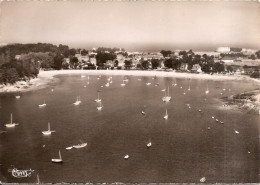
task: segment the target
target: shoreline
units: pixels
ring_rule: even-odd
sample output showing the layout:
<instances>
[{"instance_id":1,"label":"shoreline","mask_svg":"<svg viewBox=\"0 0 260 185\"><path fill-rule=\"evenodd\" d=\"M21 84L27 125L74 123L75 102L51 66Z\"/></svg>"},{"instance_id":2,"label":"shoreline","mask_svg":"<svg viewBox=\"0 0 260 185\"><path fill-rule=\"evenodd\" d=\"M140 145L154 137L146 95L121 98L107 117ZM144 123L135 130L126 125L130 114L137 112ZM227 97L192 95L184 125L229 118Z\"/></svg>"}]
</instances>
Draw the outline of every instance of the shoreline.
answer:
<instances>
[{"instance_id":1,"label":"shoreline","mask_svg":"<svg viewBox=\"0 0 260 185\"><path fill-rule=\"evenodd\" d=\"M153 76L162 77L168 77L189 79L208 80L218 81L229 80L248 80L256 82L260 85L260 79L253 79L247 76L234 76L218 74L212 74L214 75L199 73L200 74L194 73L171 72L161 71L153 71L121 70L53 70L51 71L40 71L37 78L32 79L26 82L24 81L19 81L14 84L0 85L0 93L11 93L26 92L39 89L44 88L50 83L54 83L59 79L54 76L63 75L82 75L80 74L89 75L104 75L121 76L125 75L126 76L148 76L155 77ZM260 93L259 95L259 101L260 99Z\"/></svg>"}]
</instances>

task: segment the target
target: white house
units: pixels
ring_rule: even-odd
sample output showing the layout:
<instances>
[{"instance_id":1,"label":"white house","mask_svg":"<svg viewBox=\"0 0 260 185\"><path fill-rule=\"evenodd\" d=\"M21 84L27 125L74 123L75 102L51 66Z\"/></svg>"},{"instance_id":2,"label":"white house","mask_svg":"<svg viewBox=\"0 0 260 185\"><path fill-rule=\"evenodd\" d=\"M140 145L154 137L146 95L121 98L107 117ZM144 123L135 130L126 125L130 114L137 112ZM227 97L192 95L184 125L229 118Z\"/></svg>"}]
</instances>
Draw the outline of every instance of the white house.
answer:
<instances>
[{"instance_id":1,"label":"white house","mask_svg":"<svg viewBox=\"0 0 260 185\"><path fill-rule=\"evenodd\" d=\"M217 52L222 53L229 53L231 51L230 47L218 47L217 50Z\"/></svg>"}]
</instances>

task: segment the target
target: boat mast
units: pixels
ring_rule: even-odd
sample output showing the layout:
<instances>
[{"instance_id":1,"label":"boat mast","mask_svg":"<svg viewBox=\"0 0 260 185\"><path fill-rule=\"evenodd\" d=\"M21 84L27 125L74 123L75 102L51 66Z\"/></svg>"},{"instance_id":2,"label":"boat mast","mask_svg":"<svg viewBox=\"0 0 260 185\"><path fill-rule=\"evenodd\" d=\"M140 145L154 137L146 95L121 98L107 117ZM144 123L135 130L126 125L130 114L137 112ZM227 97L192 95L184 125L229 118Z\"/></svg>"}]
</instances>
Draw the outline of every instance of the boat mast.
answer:
<instances>
[{"instance_id":1,"label":"boat mast","mask_svg":"<svg viewBox=\"0 0 260 185\"><path fill-rule=\"evenodd\" d=\"M48 131L50 131L50 122L48 122Z\"/></svg>"},{"instance_id":2,"label":"boat mast","mask_svg":"<svg viewBox=\"0 0 260 185\"><path fill-rule=\"evenodd\" d=\"M12 121L12 112L11 115L11 124L13 124Z\"/></svg>"},{"instance_id":3,"label":"boat mast","mask_svg":"<svg viewBox=\"0 0 260 185\"><path fill-rule=\"evenodd\" d=\"M60 160L62 160L60 151L59 149L59 154Z\"/></svg>"}]
</instances>

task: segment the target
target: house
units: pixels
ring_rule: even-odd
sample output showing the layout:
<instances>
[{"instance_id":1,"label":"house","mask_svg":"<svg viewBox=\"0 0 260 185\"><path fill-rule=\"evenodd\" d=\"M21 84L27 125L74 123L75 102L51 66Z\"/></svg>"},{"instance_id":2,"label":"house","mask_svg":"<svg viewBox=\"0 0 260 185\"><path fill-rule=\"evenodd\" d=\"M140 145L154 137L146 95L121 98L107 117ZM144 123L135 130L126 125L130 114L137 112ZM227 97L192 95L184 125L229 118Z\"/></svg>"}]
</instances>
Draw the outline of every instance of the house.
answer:
<instances>
[{"instance_id":1,"label":"house","mask_svg":"<svg viewBox=\"0 0 260 185\"><path fill-rule=\"evenodd\" d=\"M21 58L21 55L15 55L15 59L18 60Z\"/></svg>"},{"instance_id":2,"label":"house","mask_svg":"<svg viewBox=\"0 0 260 185\"><path fill-rule=\"evenodd\" d=\"M222 53L229 53L231 51L230 47L218 47L217 50L217 52Z\"/></svg>"},{"instance_id":3,"label":"house","mask_svg":"<svg viewBox=\"0 0 260 185\"><path fill-rule=\"evenodd\" d=\"M198 72L202 72L201 67L199 64L194 64L192 67L191 71Z\"/></svg>"},{"instance_id":4,"label":"house","mask_svg":"<svg viewBox=\"0 0 260 185\"><path fill-rule=\"evenodd\" d=\"M188 69L188 64L186 63L181 63L180 70L185 71L189 70Z\"/></svg>"},{"instance_id":5,"label":"house","mask_svg":"<svg viewBox=\"0 0 260 185\"><path fill-rule=\"evenodd\" d=\"M234 58L228 57L224 57L220 60L225 63L233 63L234 62Z\"/></svg>"},{"instance_id":6,"label":"house","mask_svg":"<svg viewBox=\"0 0 260 185\"><path fill-rule=\"evenodd\" d=\"M96 58L92 57L90 58L89 59L90 63L94 64L96 67L97 63Z\"/></svg>"}]
</instances>

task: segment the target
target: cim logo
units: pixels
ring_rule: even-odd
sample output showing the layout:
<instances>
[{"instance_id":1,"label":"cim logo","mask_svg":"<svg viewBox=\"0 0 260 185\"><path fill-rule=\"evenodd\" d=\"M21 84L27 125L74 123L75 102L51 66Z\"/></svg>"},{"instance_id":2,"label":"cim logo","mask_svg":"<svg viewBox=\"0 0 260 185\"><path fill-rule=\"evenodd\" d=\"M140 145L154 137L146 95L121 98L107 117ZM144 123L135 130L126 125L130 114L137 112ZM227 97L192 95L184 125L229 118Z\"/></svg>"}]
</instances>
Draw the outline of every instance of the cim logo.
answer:
<instances>
[{"instance_id":1,"label":"cim logo","mask_svg":"<svg viewBox=\"0 0 260 185\"><path fill-rule=\"evenodd\" d=\"M13 169L8 171L12 173L13 177L19 178L30 177L33 171L34 173L34 170L29 169L31 170L19 170L16 168Z\"/></svg>"}]
</instances>

